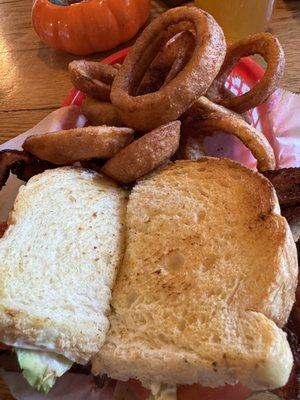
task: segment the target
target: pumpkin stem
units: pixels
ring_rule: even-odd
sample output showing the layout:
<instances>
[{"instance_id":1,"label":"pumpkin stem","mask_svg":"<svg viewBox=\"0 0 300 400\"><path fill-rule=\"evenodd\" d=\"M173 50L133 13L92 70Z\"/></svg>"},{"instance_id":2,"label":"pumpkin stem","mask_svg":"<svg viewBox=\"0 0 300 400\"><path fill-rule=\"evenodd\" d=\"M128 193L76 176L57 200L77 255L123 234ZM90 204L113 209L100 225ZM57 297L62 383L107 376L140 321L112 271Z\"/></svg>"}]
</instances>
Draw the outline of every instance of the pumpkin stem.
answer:
<instances>
[{"instance_id":1,"label":"pumpkin stem","mask_svg":"<svg viewBox=\"0 0 300 400\"><path fill-rule=\"evenodd\" d=\"M68 6L72 4L79 3L83 0L50 0L48 1L56 5L64 6Z\"/></svg>"}]
</instances>

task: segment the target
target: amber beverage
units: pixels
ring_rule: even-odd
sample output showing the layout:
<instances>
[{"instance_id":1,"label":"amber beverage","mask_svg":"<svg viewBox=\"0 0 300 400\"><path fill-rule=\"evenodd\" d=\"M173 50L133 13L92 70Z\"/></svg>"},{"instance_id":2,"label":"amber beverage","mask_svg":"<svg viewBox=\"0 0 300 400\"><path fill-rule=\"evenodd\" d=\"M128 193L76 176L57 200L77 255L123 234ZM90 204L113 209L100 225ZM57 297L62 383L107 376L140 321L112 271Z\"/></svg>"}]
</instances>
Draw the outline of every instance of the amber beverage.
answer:
<instances>
[{"instance_id":1,"label":"amber beverage","mask_svg":"<svg viewBox=\"0 0 300 400\"><path fill-rule=\"evenodd\" d=\"M271 19L272 13L274 6L275 0L195 0L195 4L212 15L222 27L229 42L234 42L250 34L261 32L266 30Z\"/></svg>"}]
</instances>

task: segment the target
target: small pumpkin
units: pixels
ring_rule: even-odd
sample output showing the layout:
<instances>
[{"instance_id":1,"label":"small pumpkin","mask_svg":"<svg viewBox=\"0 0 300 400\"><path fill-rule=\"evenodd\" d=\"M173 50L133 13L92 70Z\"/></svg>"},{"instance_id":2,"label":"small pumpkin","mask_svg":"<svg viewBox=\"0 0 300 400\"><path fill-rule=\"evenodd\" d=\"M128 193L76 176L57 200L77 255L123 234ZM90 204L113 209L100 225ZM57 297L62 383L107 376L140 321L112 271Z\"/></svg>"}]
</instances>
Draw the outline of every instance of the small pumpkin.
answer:
<instances>
[{"instance_id":1,"label":"small pumpkin","mask_svg":"<svg viewBox=\"0 0 300 400\"><path fill-rule=\"evenodd\" d=\"M67 51L76 55L85 55L97 52L110 50L122 43L127 41L132 38L146 21L149 15L150 9L150 0L84 0L80 1L76 0L35 0L32 11L32 20L33 26L40 39L56 49Z\"/></svg>"}]
</instances>

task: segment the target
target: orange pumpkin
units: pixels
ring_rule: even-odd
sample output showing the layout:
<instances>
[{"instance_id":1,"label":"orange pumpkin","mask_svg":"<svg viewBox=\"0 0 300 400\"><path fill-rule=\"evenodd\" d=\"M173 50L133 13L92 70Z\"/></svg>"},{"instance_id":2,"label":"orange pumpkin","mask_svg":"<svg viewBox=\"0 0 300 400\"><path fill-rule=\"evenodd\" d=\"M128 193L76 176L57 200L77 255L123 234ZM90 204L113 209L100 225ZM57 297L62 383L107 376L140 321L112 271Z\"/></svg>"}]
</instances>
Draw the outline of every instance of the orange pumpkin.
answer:
<instances>
[{"instance_id":1,"label":"orange pumpkin","mask_svg":"<svg viewBox=\"0 0 300 400\"><path fill-rule=\"evenodd\" d=\"M132 38L146 21L149 15L150 9L150 0L85 0L67 5L58 5L62 0L53 0L56 4L47 0L35 0L32 11L32 20L33 26L40 39L45 42L50 46L60 50L64 50L77 55L86 55L96 52L107 51Z\"/></svg>"}]
</instances>

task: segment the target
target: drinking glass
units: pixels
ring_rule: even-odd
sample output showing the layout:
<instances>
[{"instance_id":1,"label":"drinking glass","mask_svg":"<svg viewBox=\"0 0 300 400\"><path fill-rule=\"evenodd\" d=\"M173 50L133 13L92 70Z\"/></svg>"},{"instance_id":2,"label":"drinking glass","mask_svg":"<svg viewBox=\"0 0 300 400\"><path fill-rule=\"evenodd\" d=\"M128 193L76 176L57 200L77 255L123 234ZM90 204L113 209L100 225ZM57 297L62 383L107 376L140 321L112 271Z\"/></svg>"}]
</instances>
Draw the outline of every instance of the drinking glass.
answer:
<instances>
[{"instance_id":1,"label":"drinking glass","mask_svg":"<svg viewBox=\"0 0 300 400\"><path fill-rule=\"evenodd\" d=\"M234 42L250 34L261 32L266 30L270 22L274 6L275 0L195 0L195 5L211 14L221 26L223 28L226 38L230 42Z\"/></svg>"}]
</instances>

